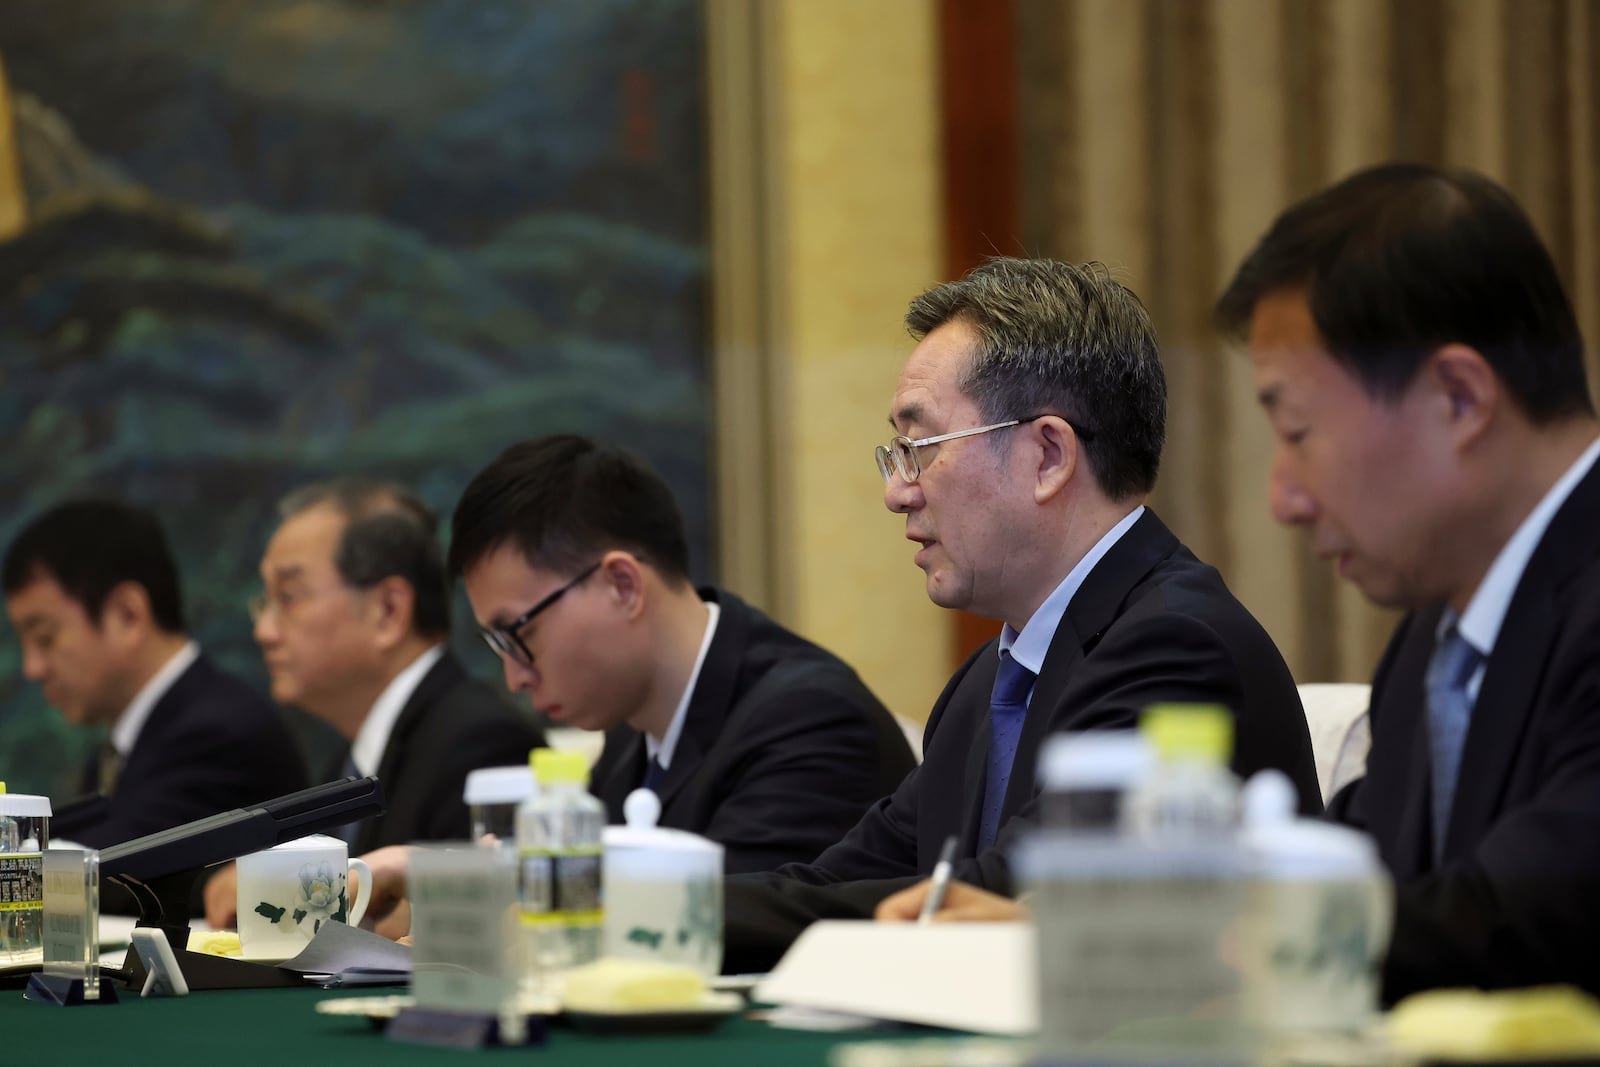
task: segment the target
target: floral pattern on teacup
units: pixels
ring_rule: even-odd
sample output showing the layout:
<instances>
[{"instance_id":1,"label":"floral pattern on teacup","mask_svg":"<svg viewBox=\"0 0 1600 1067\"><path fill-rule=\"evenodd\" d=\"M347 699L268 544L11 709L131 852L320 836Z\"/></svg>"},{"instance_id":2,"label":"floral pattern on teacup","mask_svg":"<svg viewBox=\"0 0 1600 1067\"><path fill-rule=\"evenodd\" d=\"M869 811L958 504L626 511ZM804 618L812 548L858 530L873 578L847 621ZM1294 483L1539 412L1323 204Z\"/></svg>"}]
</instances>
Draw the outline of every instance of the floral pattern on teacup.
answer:
<instances>
[{"instance_id":1,"label":"floral pattern on teacup","mask_svg":"<svg viewBox=\"0 0 1600 1067\"><path fill-rule=\"evenodd\" d=\"M253 911L277 925L287 914L297 926L305 927L309 919L309 932L314 935L325 921L346 921L346 874L328 862L303 864L298 872L295 897L291 907L275 905L266 901L261 901Z\"/></svg>"}]
</instances>

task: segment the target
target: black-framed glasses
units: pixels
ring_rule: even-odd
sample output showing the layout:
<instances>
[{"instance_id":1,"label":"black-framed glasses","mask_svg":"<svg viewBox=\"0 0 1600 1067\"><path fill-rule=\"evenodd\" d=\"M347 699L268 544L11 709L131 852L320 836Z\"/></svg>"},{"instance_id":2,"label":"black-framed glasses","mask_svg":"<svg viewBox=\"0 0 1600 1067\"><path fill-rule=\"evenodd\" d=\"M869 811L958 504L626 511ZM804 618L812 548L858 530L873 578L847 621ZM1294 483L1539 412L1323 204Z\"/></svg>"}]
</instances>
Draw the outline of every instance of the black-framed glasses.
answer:
<instances>
[{"instance_id":1,"label":"black-framed glasses","mask_svg":"<svg viewBox=\"0 0 1600 1067\"><path fill-rule=\"evenodd\" d=\"M914 482L920 477L921 467L917 454L917 449L951 440L973 436L1028 423L1053 413L1045 412L1031 416L915 440L902 435L894 437L887 445L876 446L875 457L878 469L886 484L897 472L906 483ZM1094 433L1080 427L1070 420L1064 419L1078 437L1085 442L1093 441Z\"/></svg>"},{"instance_id":2,"label":"black-framed glasses","mask_svg":"<svg viewBox=\"0 0 1600 1067\"><path fill-rule=\"evenodd\" d=\"M534 618L561 599L564 595L587 579L601 567L601 561L597 561L572 579L545 597L523 614L508 623L479 628L480 635L487 645L499 655L526 667L533 666L534 657L520 637L520 633Z\"/></svg>"}]
</instances>

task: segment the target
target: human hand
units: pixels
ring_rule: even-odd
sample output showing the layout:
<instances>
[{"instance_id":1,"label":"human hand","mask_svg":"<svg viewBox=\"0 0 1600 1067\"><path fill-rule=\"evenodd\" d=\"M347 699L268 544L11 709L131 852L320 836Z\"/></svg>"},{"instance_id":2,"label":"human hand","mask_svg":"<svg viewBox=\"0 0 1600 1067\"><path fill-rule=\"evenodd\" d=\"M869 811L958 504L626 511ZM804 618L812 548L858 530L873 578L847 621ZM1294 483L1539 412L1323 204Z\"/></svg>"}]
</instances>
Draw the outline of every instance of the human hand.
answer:
<instances>
[{"instance_id":1,"label":"human hand","mask_svg":"<svg viewBox=\"0 0 1600 1067\"><path fill-rule=\"evenodd\" d=\"M235 864L231 862L217 868L206 881L203 891L204 914L207 924L214 929L235 929L237 925L237 873Z\"/></svg>"},{"instance_id":2,"label":"human hand","mask_svg":"<svg viewBox=\"0 0 1600 1067\"><path fill-rule=\"evenodd\" d=\"M935 921L954 921L985 922L1022 920L1028 917L1028 910L1018 902L958 881L951 881L941 908L935 915ZM917 921L931 886L931 879L918 884L884 899L877 907L874 918L878 921Z\"/></svg>"},{"instance_id":3,"label":"human hand","mask_svg":"<svg viewBox=\"0 0 1600 1067\"><path fill-rule=\"evenodd\" d=\"M391 939L396 939L408 933L410 928L409 904L407 897L407 875L412 847L407 845L395 845L377 849L362 856L372 873L372 894L361 925ZM351 897L355 897L359 887L359 873L352 872Z\"/></svg>"}]
</instances>

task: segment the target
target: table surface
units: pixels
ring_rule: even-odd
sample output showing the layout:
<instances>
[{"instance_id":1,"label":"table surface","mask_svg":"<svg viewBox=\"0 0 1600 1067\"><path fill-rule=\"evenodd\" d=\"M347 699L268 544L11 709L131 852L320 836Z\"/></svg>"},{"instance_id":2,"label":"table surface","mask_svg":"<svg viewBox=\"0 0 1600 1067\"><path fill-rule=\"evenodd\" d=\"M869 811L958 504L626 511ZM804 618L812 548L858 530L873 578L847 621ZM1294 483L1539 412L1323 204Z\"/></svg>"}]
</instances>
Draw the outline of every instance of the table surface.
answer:
<instances>
[{"instance_id":1,"label":"table surface","mask_svg":"<svg viewBox=\"0 0 1600 1067\"><path fill-rule=\"evenodd\" d=\"M381 995L395 990L326 991L312 988L202 991L183 998L142 998L120 989L118 1005L64 1008L28 1002L17 988L0 991L0 1064L89 1064L99 1062L161 1063L166 1067L190 1063L232 1067L260 1064L284 1067L381 1061L386 1064L461 1063L465 1052L392 1042L364 1019L316 1013L316 1002L334 996ZM831 1048L846 1041L931 1036L931 1031L821 1033L780 1030L740 1014L707 1033L667 1035L593 1035L556 1023L543 1049L493 1049L482 1053L502 1060L531 1054L550 1067L648 1064L652 1067L684 1067L826 1065Z\"/></svg>"}]
</instances>

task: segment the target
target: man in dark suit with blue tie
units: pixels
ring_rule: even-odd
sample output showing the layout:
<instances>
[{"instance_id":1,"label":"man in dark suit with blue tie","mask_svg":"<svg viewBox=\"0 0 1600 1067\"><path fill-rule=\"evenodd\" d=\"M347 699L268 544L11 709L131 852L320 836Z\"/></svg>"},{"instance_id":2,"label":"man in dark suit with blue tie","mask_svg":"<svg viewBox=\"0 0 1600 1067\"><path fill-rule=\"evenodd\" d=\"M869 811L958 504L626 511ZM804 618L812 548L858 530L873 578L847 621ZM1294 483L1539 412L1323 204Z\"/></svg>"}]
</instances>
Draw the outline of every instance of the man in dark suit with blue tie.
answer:
<instances>
[{"instance_id":1,"label":"man in dark suit with blue tie","mask_svg":"<svg viewBox=\"0 0 1600 1067\"><path fill-rule=\"evenodd\" d=\"M893 789L915 763L901 729L851 668L831 653L793 633L728 591L692 584L684 526L670 488L638 458L575 435L554 435L514 444L473 479L453 514L451 569L461 576L486 641L502 658L506 683L555 721L608 734L590 783L614 823L621 821L624 799L641 785L658 791L661 825L700 834L723 845L728 872L762 871L814 856L848 829L875 800Z\"/></svg>"},{"instance_id":2,"label":"man in dark suit with blue tie","mask_svg":"<svg viewBox=\"0 0 1600 1067\"><path fill-rule=\"evenodd\" d=\"M1217 306L1220 323L1249 340L1258 394L1277 435L1270 491L1275 516L1307 530L1314 548L1376 603L1407 609L1373 680L1368 772L1332 800L1331 815L1372 834L1397 883L1397 917L1384 977L1387 998L1438 985L1512 986L1567 980L1600 993L1600 562L1600 434L1586 378L1584 341L1555 267L1527 217L1504 190L1478 173L1398 164L1365 170L1283 212L1243 263Z\"/></svg>"},{"instance_id":3,"label":"man in dark suit with blue tie","mask_svg":"<svg viewBox=\"0 0 1600 1067\"><path fill-rule=\"evenodd\" d=\"M81 793L102 795L106 802L57 807L54 835L97 849L304 788L307 780L301 756L275 708L248 685L220 669L186 634L179 575L157 518L147 511L114 500L80 499L58 505L31 522L8 548L2 572L9 616L21 642L23 671L70 724L109 726L109 740L82 775Z\"/></svg>"},{"instance_id":4,"label":"man in dark suit with blue tie","mask_svg":"<svg viewBox=\"0 0 1600 1067\"><path fill-rule=\"evenodd\" d=\"M1234 768L1243 774L1274 766L1290 774L1305 810L1320 810L1310 739L1292 677L1268 635L1229 592L1215 570L1195 558L1146 506L1164 442L1166 386L1150 320L1137 298L1098 264L1079 266L1042 260L993 259L960 281L936 287L914 301L905 321L919 343L901 373L889 416L897 435L876 454L888 509L902 516L932 601L1004 621L1002 635L973 654L951 678L927 722L924 763L814 862L727 883L726 970L766 970L806 924L818 918L869 917L880 900L931 872L947 835L957 837L955 877L1001 893L1012 888L1006 853L1037 815L1036 754L1042 739L1057 730L1132 728L1147 705L1171 700L1223 704L1236 715Z\"/></svg>"}]
</instances>

